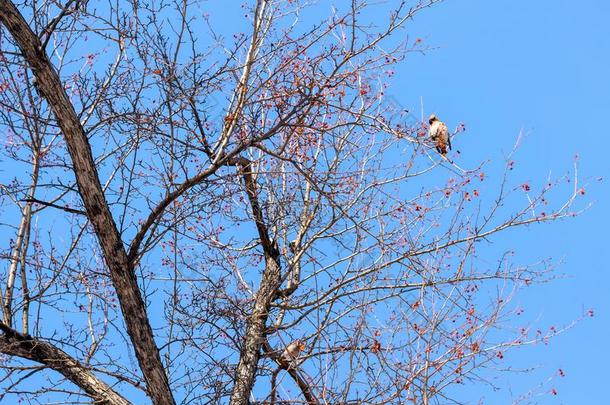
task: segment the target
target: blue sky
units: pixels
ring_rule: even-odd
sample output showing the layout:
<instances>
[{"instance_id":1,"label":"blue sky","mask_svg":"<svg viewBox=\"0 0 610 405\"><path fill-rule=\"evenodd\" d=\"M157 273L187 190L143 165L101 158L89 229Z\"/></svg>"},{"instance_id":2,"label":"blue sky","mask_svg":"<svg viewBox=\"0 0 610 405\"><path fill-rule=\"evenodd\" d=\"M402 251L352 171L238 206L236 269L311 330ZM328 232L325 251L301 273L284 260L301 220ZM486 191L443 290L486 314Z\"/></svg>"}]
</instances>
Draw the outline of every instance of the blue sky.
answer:
<instances>
[{"instance_id":1,"label":"blue sky","mask_svg":"<svg viewBox=\"0 0 610 405\"><path fill-rule=\"evenodd\" d=\"M551 257L560 264L557 272L566 276L548 284L535 286L516 299L532 318L538 318L541 326L565 324L578 317L584 309L593 308L596 316L584 321L546 346L537 346L510 353L510 364L525 367L537 367L531 374L515 373L503 374L496 383L511 389L494 393L483 388L472 397L484 397L483 403L506 403L531 389L537 394L530 403L548 404L607 403L606 382L610 360L610 349L607 343L610 322L609 275L605 257L608 247L610 193L607 184L610 166L605 144L608 133L605 123L610 109L610 26L607 22L610 12L610 2L590 0L580 1L473 0L469 1L447 1L419 14L407 29L409 35L420 37L434 49L425 55L413 54L398 70L392 93L406 105L418 111L423 97L426 113L435 112L453 128L460 122L466 123L467 131L454 146L461 151L464 159L481 160L489 158L497 163L509 152L519 132L528 134L517 157L519 177L532 182L543 181L549 173L560 175L571 170L575 154L579 155L580 180L586 183L586 199L594 204L587 212L576 218L503 236L497 243L515 247L520 259ZM538 390L536 386L551 377L551 381ZM566 373L563 379L556 374L559 367ZM557 390L556 397L548 393L550 387Z\"/></svg>"},{"instance_id":2,"label":"blue sky","mask_svg":"<svg viewBox=\"0 0 610 405\"><path fill-rule=\"evenodd\" d=\"M606 118L610 109L610 23L610 2L599 0L570 1L532 0L449 0L421 12L401 34L420 38L433 49L424 55L413 53L399 67L389 94L406 108L418 113L422 98L426 114L434 112L453 129L462 121L468 130L456 139L454 147L461 150L460 165L490 159L492 165L500 165L521 131L527 135L517 158L515 177L531 184L544 182L549 173L558 176L571 171L575 154L579 154L579 174L586 187L585 199L595 204L578 218L506 233L494 240L494 249L516 248L518 263L551 257L559 264L557 272L563 278L523 291L515 303L526 310L524 318L537 320L540 329L568 324L590 308L596 312L593 318L584 320L546 346L530 347L507 353L506 364L521 368L536 368L530 373L501 373L493 383L504 389L496 391L484 385L470 386L458 396L467 403L506 404L532 390L534 396L529 403L548 404L604 404L608 402L605 390L610 360L610 349L606 342L610 328L609 269L604 260L608 238L606 234L610 221L606 210L610 208L610 159L605 158ZM215 17L232 23L230 14L216 13ZM557 390L557 396L549 394L551 387ZM230 23L224 28L240 30ZM557 376L561 367L566 377ZM221 1L208 3L217 8Z\"/></svg>"}]
</instances>

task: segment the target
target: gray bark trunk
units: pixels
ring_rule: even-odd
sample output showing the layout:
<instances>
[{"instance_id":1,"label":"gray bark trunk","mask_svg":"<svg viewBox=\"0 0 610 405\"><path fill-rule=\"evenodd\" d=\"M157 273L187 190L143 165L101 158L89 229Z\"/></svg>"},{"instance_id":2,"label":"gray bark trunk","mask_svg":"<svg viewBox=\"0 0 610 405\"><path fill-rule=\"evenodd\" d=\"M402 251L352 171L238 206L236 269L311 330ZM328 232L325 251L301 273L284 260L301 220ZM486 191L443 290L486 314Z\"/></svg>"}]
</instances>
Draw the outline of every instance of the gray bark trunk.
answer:
<instances>
[{"instance_id":1,"label":"gray bark trunk","mask_svg":"<svg viewBox=\"0 0 610 405\"><path fill-rule=\"evenodd\" d=\"M268 310L278 288L281 280L279 267L274 260L267 260L267 264L265 269L252 314L248 320L246 332L240 354L240 360L237 367L234 385L230 403L234 405L245 405L249 404L249 398L255 379L260 353L260 348L265 336L266 323L268 316Z\"/></svg>"},{"instance_id":2,"label":"gray bark trunk","mask_svg":"<svg viewBox=\"0 0 610 405\"><path fill-rule=\"evenodd\" d=\"M252 174L252 165L246 158L240 158L237 163L241 168L245 187L251 207L265 257L265 267L253 310L247 321L246 332L240 352L240 358L235 375L235 380L230 403L234 405L247 405L252 388L254 384L260 355L260 349L265 337L266 324L270 305L281 285L280 263L279 254L276 243L270 237L258 200L257 186Z\"/></svg>"}]
</instances>

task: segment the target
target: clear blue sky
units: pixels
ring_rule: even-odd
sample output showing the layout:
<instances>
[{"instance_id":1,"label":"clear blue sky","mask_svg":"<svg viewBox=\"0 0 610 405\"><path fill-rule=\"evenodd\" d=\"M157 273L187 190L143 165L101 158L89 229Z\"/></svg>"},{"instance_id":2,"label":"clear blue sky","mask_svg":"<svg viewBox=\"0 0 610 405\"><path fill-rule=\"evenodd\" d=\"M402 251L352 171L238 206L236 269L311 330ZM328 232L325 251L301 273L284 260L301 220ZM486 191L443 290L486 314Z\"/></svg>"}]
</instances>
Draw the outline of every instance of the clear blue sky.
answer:
<instances>
[{"instance_id":1,"label":"clear blue sky","mask_svg":"<svg viewBox=\"0 0 610 405\"><path fill-rule=\"evenodd\" d=\"M507 363L525 367L538 367L532 374L505 374L495 383L510 388L493 394L487 388L472 394L473 398L484 396L484 404L511 404L511 393L515 398L553 377L530 402L541 404L608 404L607 383L610 348L607 342L610 330L610 273L605 259L609 248L610 163L605 142L609 135L606 123L610 110L610 2L599 0L572 1L540 0L471 0L467 1L447 1L419 14L408 30L410 35L420 37L435 49L424 56L415 54L400 67L392 93L404 103L419 112L420 96L427 112L435 112L452 127L463 121L468 129L457 146L465 157L480 160L488 157L497 162L509 151L521 129L529 134L517 158L520 170L517 175L528 181L544 181L549 172L557 175L570 171L575 153L580 155L580 179L588 183L585 197L595 205L578 218L518 232L518 241L505 236L497 243L516 246L519 259L553 257L559 264L558 273L564 273L566 278L530 289L517 299L531 318L539 318L540 327L565 324L580 316L584 308L594 308L595 316L584 321L546 346L537 346L510 353ZM563 379L556 374L560 367L566 375ZM556 397L547 392L551 387L557 390Z\"/></svg>"}]
</instances>

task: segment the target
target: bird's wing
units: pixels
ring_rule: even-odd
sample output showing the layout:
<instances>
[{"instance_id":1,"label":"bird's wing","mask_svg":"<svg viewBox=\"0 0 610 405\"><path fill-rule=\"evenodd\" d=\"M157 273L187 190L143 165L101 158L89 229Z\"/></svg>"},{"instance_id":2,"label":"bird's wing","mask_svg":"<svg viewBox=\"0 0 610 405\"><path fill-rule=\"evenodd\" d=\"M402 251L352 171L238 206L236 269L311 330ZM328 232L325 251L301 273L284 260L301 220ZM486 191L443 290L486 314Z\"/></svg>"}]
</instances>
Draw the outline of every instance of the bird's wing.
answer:
<instances>
[{"instance_id":1,"label":"bird's wing","mask_svg":"<svg viewBox=\"0 0 610 405\"><path fill-rule=\"evenodd\" d=\"M449 140L449 134L447 126L443 123L441 122L439 125L438 131L437 131L440 137L444 142L448 142Z\"/></svg>"}]
</instances>

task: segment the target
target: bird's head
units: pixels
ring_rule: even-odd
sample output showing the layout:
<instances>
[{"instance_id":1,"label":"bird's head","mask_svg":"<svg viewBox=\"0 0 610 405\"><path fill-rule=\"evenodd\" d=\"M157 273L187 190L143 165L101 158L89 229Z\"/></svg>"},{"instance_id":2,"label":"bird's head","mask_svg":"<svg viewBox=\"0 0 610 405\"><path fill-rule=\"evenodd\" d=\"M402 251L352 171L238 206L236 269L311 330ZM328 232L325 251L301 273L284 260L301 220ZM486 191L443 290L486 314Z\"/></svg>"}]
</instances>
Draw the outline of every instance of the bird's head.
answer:
<instances>
[{"instance_id":1,"label":"bird's head","mask_svg":"<svg viewBox=\"0 0 610 405\"><path fill-rule=\"evenodd\" d=\"M299 352L304 350L305 348L305 342L301 340L299 340L295 343L297 343L297 346L299 350Z\"/></svg>"},{"instance_id":2,"label":"bird's head","mask_svg":"<svg viewBox=\"0 0 610 405\"><path fill-rule=\"evenodd\" d=\"M431 114L433 115L430 115L429 120L429 124L431 124L436 121L438 120L435 114Z\"/></svg>"}]
</instances>

